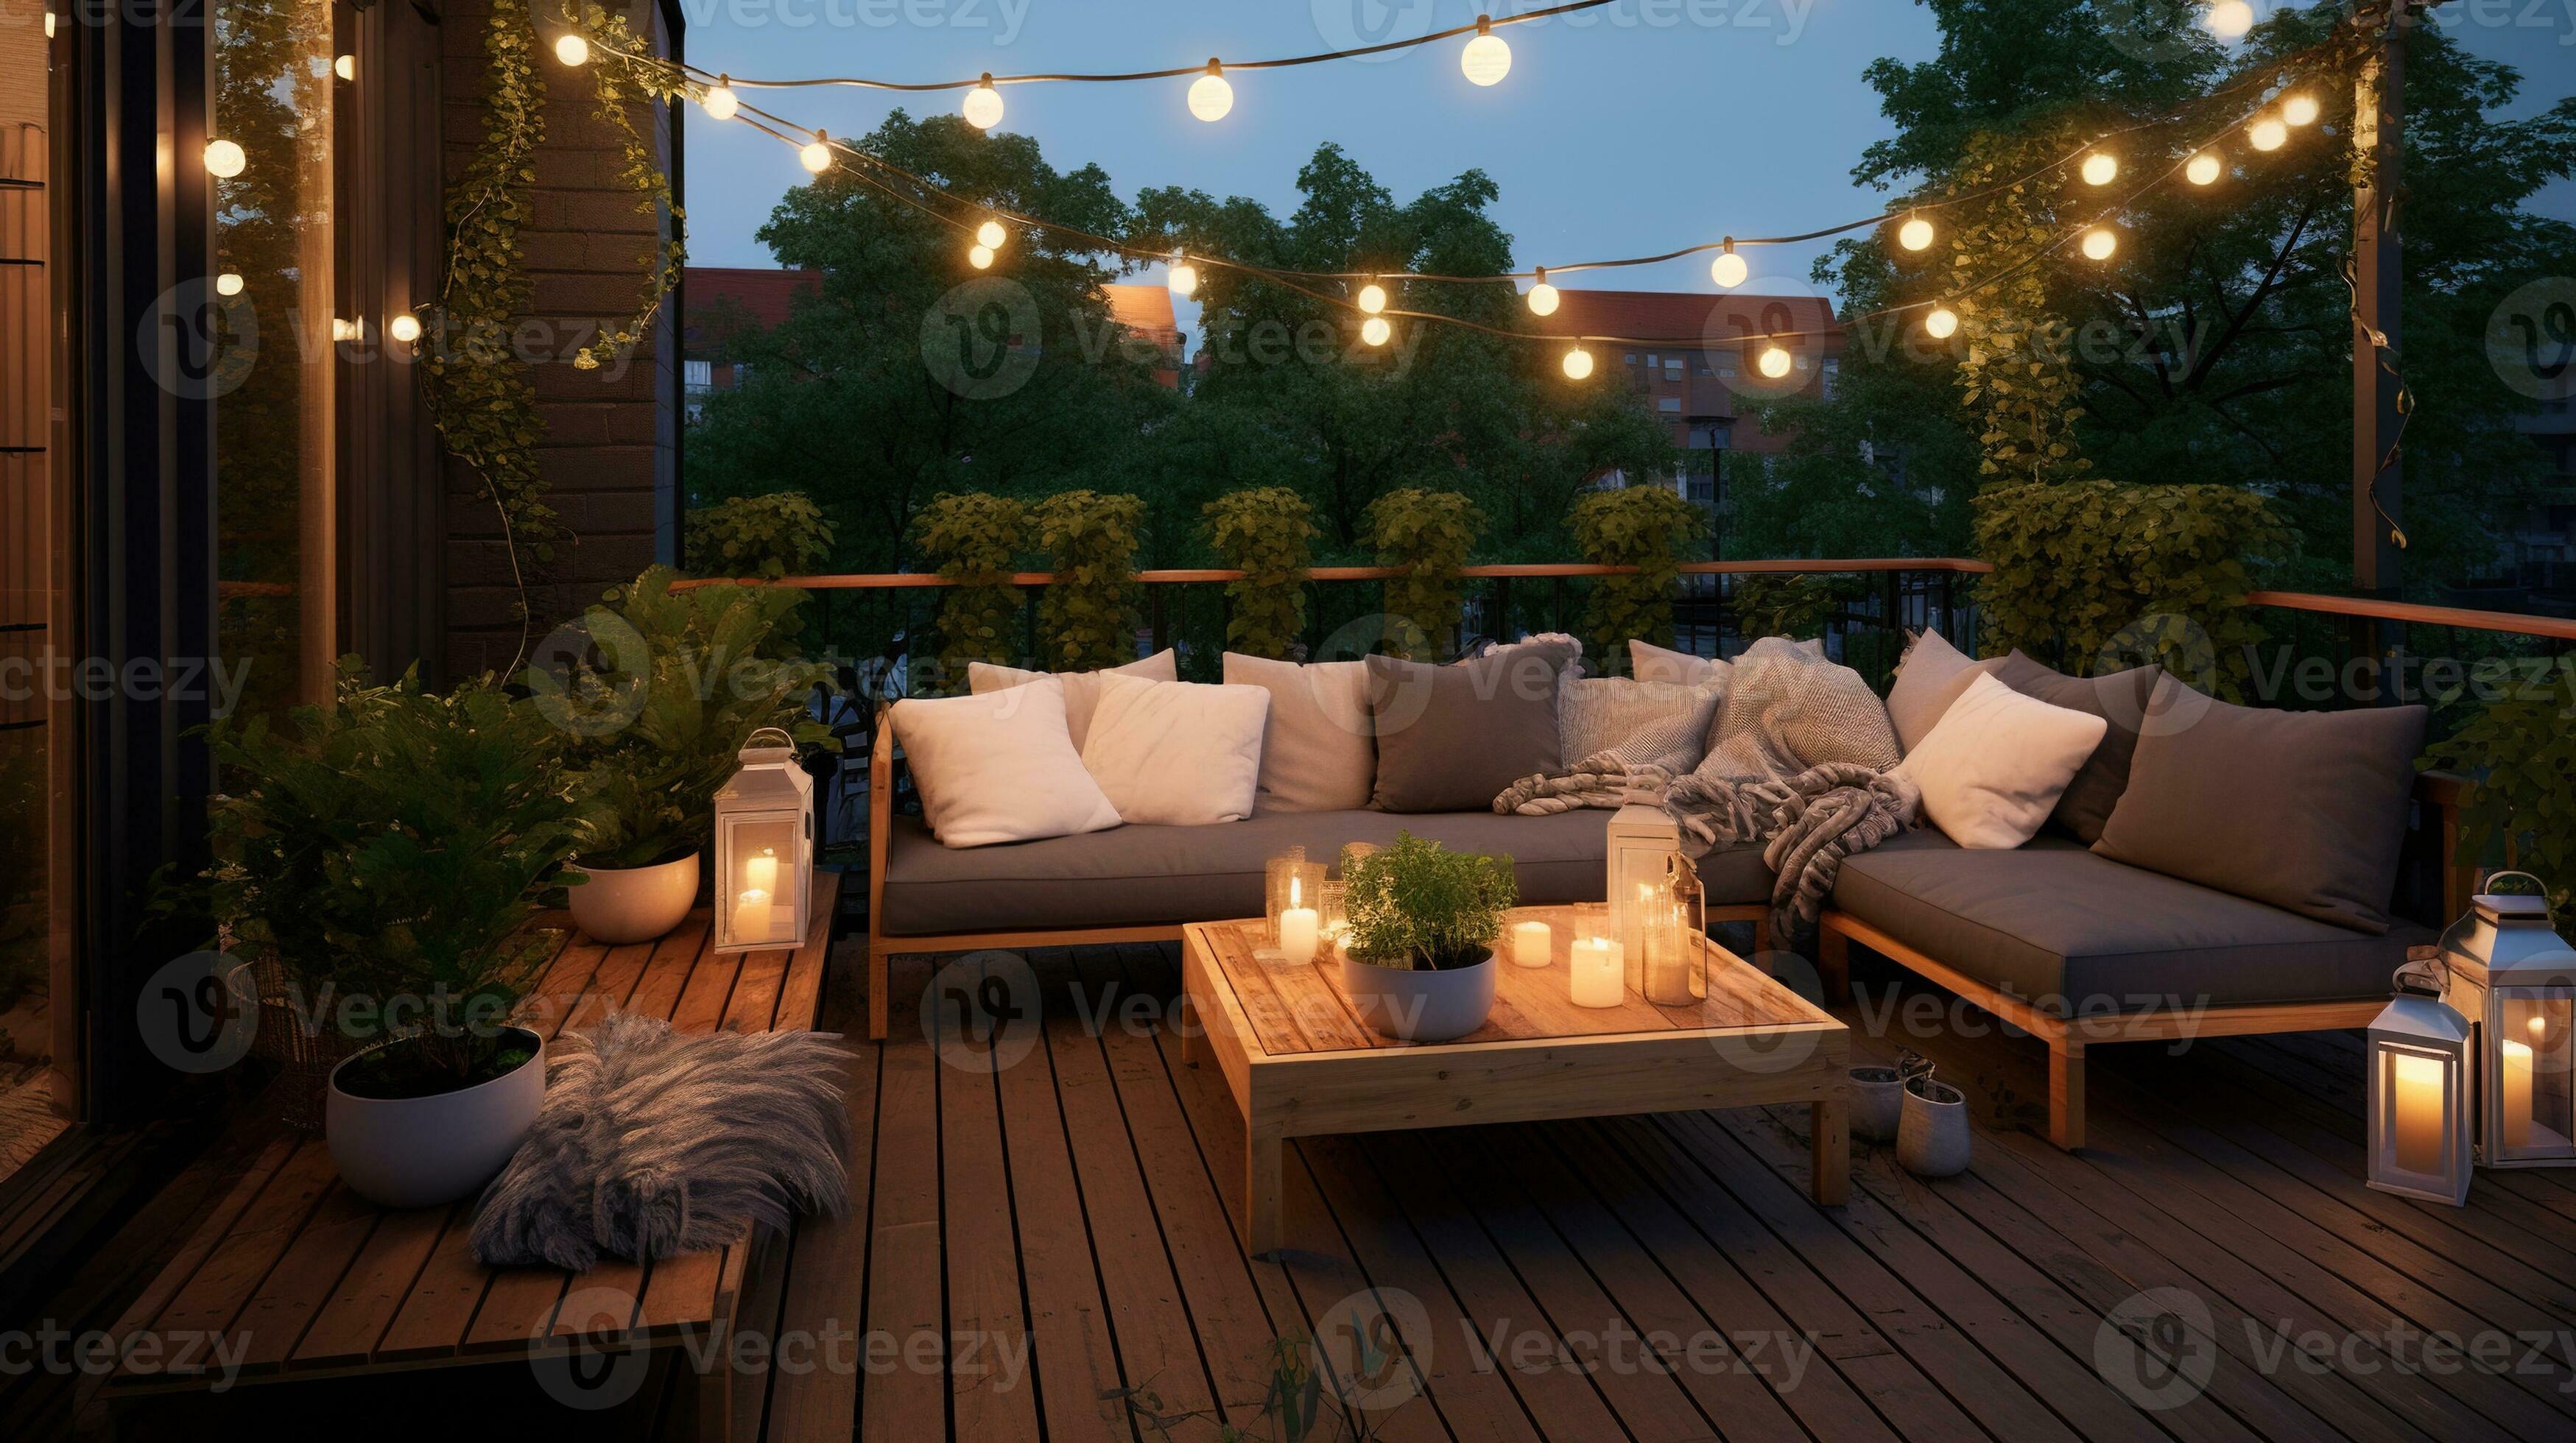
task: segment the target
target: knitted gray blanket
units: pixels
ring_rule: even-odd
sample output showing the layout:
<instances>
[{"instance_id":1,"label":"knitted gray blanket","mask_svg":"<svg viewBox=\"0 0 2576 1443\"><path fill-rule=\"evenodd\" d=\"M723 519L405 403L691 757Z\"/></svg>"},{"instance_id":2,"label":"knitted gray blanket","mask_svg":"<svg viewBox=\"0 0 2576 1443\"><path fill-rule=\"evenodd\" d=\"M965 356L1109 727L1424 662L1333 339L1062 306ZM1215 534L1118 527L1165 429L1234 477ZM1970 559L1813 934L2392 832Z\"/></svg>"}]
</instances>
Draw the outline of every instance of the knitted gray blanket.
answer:
<instances>
[{"instance_id":1,"label":"knitted gray blanket","mask_svg":"<svg viewBox=\"0 0 2576 1443\"><path fill-rule=\"evenodd\" d=\"M1920 806L1919 788L1901 773L1880 773L1851 762L1824 762L1786 777L1736 778L1696 773L1675 780L1662 799L1663 809L1677 820L1686 853L1696 858L1721 845L1759 843L1775 877L1772 900L1773 931L1786 942L1802 942L1812 934L1846 857L1873 847L1906 828Z\"/></svg>"}]
</instances>

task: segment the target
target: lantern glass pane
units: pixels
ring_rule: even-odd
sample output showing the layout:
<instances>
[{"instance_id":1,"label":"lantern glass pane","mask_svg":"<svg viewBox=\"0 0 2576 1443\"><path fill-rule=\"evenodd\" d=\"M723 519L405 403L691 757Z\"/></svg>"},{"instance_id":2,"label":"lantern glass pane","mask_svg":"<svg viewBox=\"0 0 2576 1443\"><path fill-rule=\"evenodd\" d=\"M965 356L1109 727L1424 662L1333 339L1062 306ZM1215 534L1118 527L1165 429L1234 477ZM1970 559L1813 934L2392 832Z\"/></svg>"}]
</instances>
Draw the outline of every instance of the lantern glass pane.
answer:
<instances>
[{"instance_id":1,"label":"lantern glass pane","mask_svg":"<svg viewBox=\"0 0 2576 1443\"><path fill-rule=\"evenodd\" d=\"M2498 1141L2503 1159L2566 1156L2576 1149L2576 1080L2571 1073L2570 1013L2576 1002L2567 995L2502 993L2497 1000L2498 1033L2496 1043Z\"/></svg>"},{"instance_id":2,"label":"lantern glass pane","mask_svg":"<svg viewBox=\"0 0 2576 1443\"><path fill-rule=\"evenodd\" d=\"M727 923L722 939L734 945L768 943L791 945L798 941L796 926L800 820L796 815L728 818L722 857L726 870L720 898L726 909Z\"/></svg>"},{"instance_id":3,"label":"lantern glass pane","mask_svg":"<svg viewBox=\"0 0 2576 1443\"><path fill-rule=\"evenodd\" d=\"M2452 1070L2441 1056L2386 1045L2380 1051L2381 1125L2384 1133L2378 1142L2397 1171L2439 1180L2446 1174L2450 1152L2447 1132L2452 1110Z\"/></svg>"}]
</instances>

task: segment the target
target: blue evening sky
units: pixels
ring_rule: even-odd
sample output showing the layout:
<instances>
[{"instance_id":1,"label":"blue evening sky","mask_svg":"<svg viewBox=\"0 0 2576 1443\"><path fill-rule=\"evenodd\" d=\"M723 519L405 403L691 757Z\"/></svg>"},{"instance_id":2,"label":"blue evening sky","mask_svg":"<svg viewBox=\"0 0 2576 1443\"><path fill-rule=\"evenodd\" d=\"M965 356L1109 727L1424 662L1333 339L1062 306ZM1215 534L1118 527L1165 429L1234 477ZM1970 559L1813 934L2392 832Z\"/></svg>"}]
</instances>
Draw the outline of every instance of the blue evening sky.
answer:
<instances>
[{"instance_id":1,"label":"blue evening sky","mask_svg":"<svg viewBox=\"0 0 2576 1443\"><path fill-rule=\"evenodd\" d=\"M1862 147L1890 132L1860 74L1878 56L1920 61L1936 53L1929 13L1909 0L1620 0L1602 10L1508 27L1513 66L1502 84L1478 89L1461 75L1456 39L1376 59L1234 75L1233 113L1213 125L1192 118L1183 100L1189 81L1006 87L1004 129L1033 134L1058 169L1098 162L1124 197L1171 183L1259 200L1283 215L1296 204L1294 173L1320 142L1337 141L1401 201L1474 167L1500 184L1497 212L1523 266L1660 251L1726 234L1793 233L1872 214L1881 202L1849 178ZM855 74L910 82L994 71L1115 71L1307 53L1471 22L1480 7L1465 0L683 0L690 61L709 69L776 77ZM687 182L692 262L719 267L776 264L754 235L783 190L804 176L787 148L740 125L715 122L689 111ZM2455 0L2434 13L2474 50L2522 68L2521 114L2576 91L2576 0ZM912 97L835 87L745 97L836 136L865 134L899 103L917 114L956 110L959 92ZM1567 285L1713 291L1704 258L1568 278ZM1818 245L1753 252L1751 290L1801 290ZM2539 198L2538 209L2576 220L2576 187L2561 183Z\"/></svg>"}]
</instances>

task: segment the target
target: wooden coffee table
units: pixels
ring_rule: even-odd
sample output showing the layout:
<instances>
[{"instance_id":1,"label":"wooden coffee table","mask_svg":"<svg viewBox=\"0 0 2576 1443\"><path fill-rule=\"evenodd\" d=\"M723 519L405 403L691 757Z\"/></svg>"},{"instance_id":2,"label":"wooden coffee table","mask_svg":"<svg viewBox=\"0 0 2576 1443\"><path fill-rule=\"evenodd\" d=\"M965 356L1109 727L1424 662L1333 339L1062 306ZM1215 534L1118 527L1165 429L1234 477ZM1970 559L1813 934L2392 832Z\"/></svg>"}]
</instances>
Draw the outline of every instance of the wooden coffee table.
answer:
<instances>
[{"instance_id":1,"label":"wooden coffee table","mask_svg":"<svg viewBox=\"0 0 2576 1443\"><path fill-rule=\"evenodd\" d=\"M1806 1102L1812 1106L1812 1193L1819 1204L1840 1205L1848 1189L1847 1090L1848 1034L1844 1024L1711 941L1708 1000L1689 1007L1654 1006L1630 991L1617 1008L1583 1009L1570 1001L1568 959L1578 908L1519 908L1510 919L1550 922L1555 954L1546 969L1499 960L1496 1004L1485 1028L1450 1043L1414 1044L1386 1038L1365 1027L1351 1007L1330 955L1302 967L1261 963L1253 954L1264 925L1259 919L1185 926L1183 1055L1194 1065L1212 1057L1244 1115L1249 1139L1243 1245L1253 1255L1278 1247L1284 1144L1291 1137Z\"/></svg>"}]
</instances>

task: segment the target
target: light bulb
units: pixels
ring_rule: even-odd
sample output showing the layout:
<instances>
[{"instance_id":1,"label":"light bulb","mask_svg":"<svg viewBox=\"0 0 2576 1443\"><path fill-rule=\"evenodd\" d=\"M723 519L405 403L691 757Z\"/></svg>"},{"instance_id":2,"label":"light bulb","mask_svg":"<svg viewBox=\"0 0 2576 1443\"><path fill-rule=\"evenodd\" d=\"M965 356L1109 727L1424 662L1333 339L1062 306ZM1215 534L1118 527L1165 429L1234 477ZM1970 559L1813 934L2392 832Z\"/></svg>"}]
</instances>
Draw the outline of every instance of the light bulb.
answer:
<instances>
[{"instance_id":1,"label":"light bulb","mask_svg":"<svg viewBox=\"0 0 2576 1443\"><path fill-rule=\"evenodd\" d=\"M1577 346L1563 356L1562 366L1564 374L1570 379L1579 381L1588 377L1593 372L1593 359L1589 351Z\"/></svg>"},{"instance_id":2,"label":"light bulb","mask_svg":"<svg viewBox=\"0 0 2576 1443\"><path fill-rule=\"evenodd\" d=\"M702 102L705 112L710 118L720 121L733 119L739 110L739 98L730 85L729 75L720 75L718 82L705 93Z\"/></svg>"},{"instance_id":3,"label":"light bulb","mask_svg":"<svg viewBox=\"0 0 2576 1443\"><path fill-rule=\"evenodd\" d=\"M1958 328L1959 319L1956 313L1945 306L1936 306L1924 317L1924 331L1934 339L1946 339L1955 334Z\"/></svg>"},{"instance_id":4,"label":"light bulb","mask_svg":"<svg viewBox=\"0 0 2576 1443\"><path fill-rule=\"evenodd\" d=\"M2210 32L2222 39L2237 39L2249 32L2254 22L2254 12L2247 0L2218 0L2206 12L2205 23Z\"/></svg>"},{"instance_id":5,"label":"light bulb","mask_svg":"<svg viewBox=\"0 0 2576 1443\"><path fill-rule=\"evenodd\" d=\"M1198 275L1195 267L1182 260L1172 265L1168 273L1167 284L1173 294L1185 298L1193 294L1198 283Z\"/></svg>"},{"instance_id":6,"label":"light bulb","mask_svg":"<svg viewBox=\"0 0 2576 1443\"><path fill-rule=\"evenodd\" d=\"M1357 295L1355 303L1360 311L1374 316L1385 308L1387 297L1382 287L1374 282L1363 286Z\"/></svg>"},{"instance_id":7,"label":"light bulb","mask_svg":"<svg viewBox=\"0 0 2576 1443\"><path fill-rule=\"evenodd\" d=\"M1540 278L1527 294L1526 298L1529 309L1534 315L1542 317L1552 315L1558 308L1560 298L1557 288Z\"/></svg>"},{"instance_id":8,"label":"light bulb","mask_svg":"<svg viewBox=\"0 0 2576 1443\"><path fill-rule=\"evenodd\" d=\"M2117 233L2109 226L2097 226L2085 231L2081 243L2082 252L2087 258L2098 261L2106 260L2116 252L2118 241Z\"/></svg>"},{"instance_id":9,"label":"light bulb","mask_svg":"<svg viewBox=\"0 0 2576 1443\"><path fill-rule=\"evenodd\" d=\"M1221 119L1231 110L1233 95L1230 83L1224 79L1219 62L1212 56L1206 74L1192 84L1187 95L1188 108L1194 116L1203 121L1212 123Z\"/></svg>"},{"instance_id":10,"label":"light bulb","mask_svg":"<svg viewBox=\"0 0 2576 1443\"><path fill-rule=\"evenodd\" d=\"M363 338L363 322L335 317L330 324L333 341L355 341Z\"/></svg>"},{"instance_id":11,"label":"light bulb","mask_svg":"<svg viewBox=\"0 0 2576 1443\"><path fill-rule=\"evenodd\" d=\"M1919 252L1928 248L1934 240L1934 229L1931 223L1918 217L1908 219L1900 228L1898 235L1899 242L1906 250Z\"/></svg>"},{"instance_id":12,"label":"light bulb","mask_svg":"<svg viewBox=\"0 0 2576 1443\"><path fill-rule=\"evenodd\" d=\"M230 297L240 294L244 288L244 278L237 272L222 272L215 279L215 289L219 296Z\"/></svg>"},{"instance_id":13,"label":"light bulb","mask_svg":"<svg viewBox=\"0 0 2576 1443\"><path fill-rule=\"evenodd\" d=\"M2267 116L2256 121L2249 129L2249 141L2256 150L2266 152L2277 150L2287 142L2288 128L2279 118Z\"/></svg>"},{"instance_id":14,"label":"light bulb","mask_svg":"<svg viewBox=\"0 0 2576 1443\"><path fill-rule=\"evenodd\" d=\"M402 312L391 317L387 324L387 336L396 343L409 344L417 340L423 331L419 317L409 312Z\"/></svg>"},{"instance_id":15,"label":"light bulb","mask_svg":"<svg viewBox=\"0 0 2576 1443\"><path fill-rule=\"evenodd\" d=\"M1711 266L1712 279L1721 287L1730 289L1742 284L1749 277L1749 266L1743 258L1735 253L1731 239L1726 242L1725 247L1713 260Z\"/></svg>"},{"instance_id":16,"label":"light bulb","mask_svg":"<svg viewBox=\"0 0 2576 1443\"><path fill-rule=\"evenodd\" d=\"M2081 174L2086 183L2096 186L2108 185L2118 175L2119 167L2117 159L2106 152L2096 152L2087 156L2082 165Z\"/></svg>"},{"instance_id":17,"label":"light bulb","mask_svg":"<svg viewBox=\"0 0 2576 1443\"><path fill-rule=\"evenodd\" d=\"M976 270L983 270L990 267L994 259L993 248L980 244L971 247L968 253L969 262Z\"/></svg>"},{"instance_id":18,"label":"light bulb","mask_svg":"<svg viewBox=\"0 0 2576 1443\"><path fill-rule=\"evenodd\" d=\"M555 46L555 52L560 62L567 66L577 67L585 64L589 58L590 48L586 38L578 33L567 33L559 38Z\"/></svg>"},{"instance_id":19,"label":"light bulb","mask_svg":"<svg viewBox=\"0 0 2576 1443\"><path fill-rule=\"evenodd\" d=\"M1504 79L1510 69L1512 57L1508 43L1492 34L1490 16L1478 15L1477 20L1477 35L1468 42L1461 54L1461 69L1468 80L1481 87L1494 85Z\"/></svg>"},{"instance_id":20,"label":"light bulb","mask_svg":"<svg viewBox=\"0 0 2576 1443\"><path fill-rule=\"evenodd\" d=\"M354 81L356 77L356 57L352 54L341 54L334 60L334 72L342 81Z\"/></svg>"},{"instance_id":21,"label":"light bulb","mask_svg":"<svg viewBox=\"0 0 2576 1443\"><path fill-rule=\"evenodd\" d=\"M968 123L979 129L989 129L999 122L1004 112L1003 100L993 85L990 73L984 73L977 86L969 90L963 100L962 113Z\"/></svg>"},{"instance_id":22,"label":"light bulb","mask_svg":"<svg viewBox=\"0 0 2576 1443\"><path fill-rule=\"evenodd\" d=\"M2192 184L2204 186L2214 183L2222 174L2223 164L2215 152L2206 150L2193 155L2186 166L2186 177Z\"/></svg>"},{"instance_id":23,"label":"light bulb","mask_svg":"<svg viewBox=\"0 0 2576 1443\"><path fill-rule=\"evenodd\" d=\"M980 224L975 234L977 243L988 250L997 250L1006 244L1008 237L1007 231L998 221L989 219Z\"/></svg>"},{"instance_id":24,"label":"light bulb","mask_svg":"<svg viewBox=\"0 0 2576 1443\"><path fill-rule=\"evenodd\" d=\"M815 139L800 149L799 156L802 164L809 172L819 175L831 167L833 159L826 132L818 128L815 133Z\"/></svg>"},{"instance_id":25,"label":"light bulb","mask_svg":"<svg viewBox=\"0 0 2576 1443\"><path fill-rule=\"evenodd\" d=\"M1363 322L1360 333L1364 342L1372 347L1381 346L1391 337L1391 325L1383 316L1371 315Z\"/></svg>"},{"instance_id":26,"label":"light bulb","mask_svg":"<svg viewBox=\"0 0 2576 1443\"><path fill-rule=\"evenodd\" d=\"M2314 96L2303 92L2292 94L2282 101L2282 117L2289 126L2304 126L2314 122L2320 114L2320 105Z\"/></svg>"},{"instance_id":27,"label":"light bulb","mask_svg":"<svg viewBox=\"0 0 2576 1443\"><path fill-rule=\"evenodd\" d=\"M1776 380L1788 375L1792 367L1792 356L1786 349L1775 344L1765 347L1758 359L1759 370L1765 377Z\"/></svg>"},{"instance_id":28,"label":"light bulb","mask_svg":"<svg viewBox=\"0 0 2576 1443\"><path fill-rule=\"evenodd\" d=\"M219 178L231 178L239 176L246 166L246 153L238 143L228 139L217 139L208 142L203 151L203 164L209 173Z\"/></svg>"}]
</instances>

